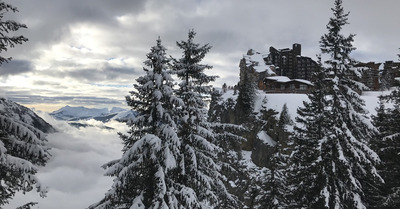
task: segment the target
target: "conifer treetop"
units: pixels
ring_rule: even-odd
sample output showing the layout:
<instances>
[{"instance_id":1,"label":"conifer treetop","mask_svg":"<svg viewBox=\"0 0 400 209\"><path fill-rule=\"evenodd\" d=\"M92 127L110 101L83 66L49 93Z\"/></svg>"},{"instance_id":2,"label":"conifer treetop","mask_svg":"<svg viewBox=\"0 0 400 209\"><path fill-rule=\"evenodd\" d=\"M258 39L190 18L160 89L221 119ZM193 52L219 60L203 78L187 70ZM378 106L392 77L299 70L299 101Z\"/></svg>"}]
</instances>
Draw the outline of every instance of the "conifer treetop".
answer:
<instances>
[{"instance_id":1,"label":"conifer treetop","mask_svg":"<svg viewBox=\"0 0 400 209\"><path fill-rule=\"evenodd\" d=\"M196 33L193 29L188 32L188 41L182 41L176 42L178 47L182 49L183 53L182 58L178 60L174 59L174 69L177 75L182 81L181 85L188 87L194 85L198 85L200 86L208 83L214 81L219 76L209 76L204 73L204 70L208 69L212 69L212 66L205 64L199 64L204 59L205 55L209 52L212 47L208 44L201 46L197 43L194 43L194 38ZM200 93L205 93L204 91Z\"/></svg>"},{"instance_id":2,"label":"conifer treetop","mask_svg":"<svg viewBox=\"0 0 400 209\"><path fill-rule=\"evenodd\" d=\"M327 25L328 33L324 34L321 38L320 43L320 49L323 54L330 54L333 60L329 60L324 63L331 65L335 69L335 73L342 73L338 71L341 67L337 64L349 64L350 60L349 54L356 49L352 44L354 40L355 34L351 34L347 37L341 33L342 28L347 24L349 24L348 20L348 16L350 12L345 13L342 4L342 0L335 0L334 6L331 10L333 11L334 16L330 18Z\"/></svg>"}]
</instances>

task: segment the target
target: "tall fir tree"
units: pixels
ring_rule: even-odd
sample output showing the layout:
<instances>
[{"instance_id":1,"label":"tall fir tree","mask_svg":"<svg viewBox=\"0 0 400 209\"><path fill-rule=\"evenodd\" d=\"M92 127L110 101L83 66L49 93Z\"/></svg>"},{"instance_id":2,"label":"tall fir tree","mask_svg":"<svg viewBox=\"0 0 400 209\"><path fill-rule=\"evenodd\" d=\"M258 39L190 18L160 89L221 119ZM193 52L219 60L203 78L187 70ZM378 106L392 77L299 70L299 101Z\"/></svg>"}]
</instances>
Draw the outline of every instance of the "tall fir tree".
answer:
<instances>
[{"instance_id":1,"label":"tall fir tree","mask_svg":"<svg viewBox=\"0 0 400 209\"><path fill-rule=\"evenodd\" d=\"M264 170L263 179L262 191L260 193L260 200L258 208L279 209L287 208L291 206L290 196L287 195L290 194L288 185L288 175L290 171L288 170L288 166L291 153L290 146L288 141L290 132L292 128L293 122L290 117L286 103L282 108L276 129L277 135L277 139L275 147L274 145L273 153L270 159L270 166Z\"/></svg>"},{"instance_id":2,"label":"tall fir tree","mask_svg":"<svg viewBox=\"0 0 400 209\"><path fill-rule=\"evenodd\" d=\"M373 135L377 132L367 115L364 102L359 96L364 85L354 80L361 75L352 65L353 61L349 54L355 49L352 44L354 35L345 36L341 34L342 27L348 24L348 13L344 12L341 0L335 0L332 10L334 15L327 24L328 33L323 35L320 42L321 52L331 57L325 62L326 68L320 72L321 78L317 79L314 91L309 96L310 102L304 104L304 108L299 108L298 124L295 137L298 142L294 157L298 162L299 175L297 185L293 190L293 195L301 200L301 207L318 208L367 208L369 203L365 197L364 191L370 186L382 181L374 166L379 162L379 157L369 146Z\"/></svg>"},{"instance_id":3,"label":"tall fir tree","mask_svg":"<svg viewBox=\"0 0 400 209\"><path fill-rule=\"evenodd\" d=\"M182 101L173 95L173 80L171 76L171 72L167 67L170 60L166 55L166 50L158 38L156 46L152 47L150 53L147 54L147 59L144 63L146 67L144 69L146 74L136 79L137 83L134 86L135 90L130 92L131 96L126 97L127 103L134 111L138 112L138 116L129 124L130 128L129 135L121 135L124 145L123 154L121 158L110 162L103 166L107 169L106 175L114 177L114 183L103 199L98 203L94 204L88 208L104 209L113 208L175 208L190 207L190 203L180 200L187 194L182 194L184 188L179 181L180 174L176 171L180 169L181 142L176 133L177 126L174 120L175 107L182 105Z\"/></svg>"},{"instance_id":4,"label":"tall fir tree","mask_svg":"<svg viewBox=\"0 0 400 209\"><path fill-rule=\"evenodd\" d=\"M362 76L352 65L353 61L349 54L355 49L352 44L354 35L345 36L341 33L342 27L348 24L348 17L349 13L345 13L342 4L342 0L335 0L332 10L334 15L329 21L327 25L328 33L322 36L320 42L321 53L331 56L325 61L327 73L329 77L328 94L325 98L330 105L324 107L323 116L329 119L330 126L324 127L324 131L322 138L318 139L318 147L320 155L316 162L320 163L319 170L322 174L320 181L322 186L320 200L324 208L365 208L369 206L364 194L363 187L367 184L372 184L382 180L376 170L375 165L379 162L379 158L375 152L369 147L373 135L376 131L367 114L364 102L360 97L360 93L362 89L363 85L354 79Z\"/></svg>"},{"instance_id":5,"label":"tall fir tree","mask_svg":"<svg viewBox=\"0 0 400 209\"><path fill-rule=\"evenodd\" d=\"M246 122L250 119L254 109L254 104L256 96L256 86L254 76L247 70L243 70L241 73L243 78L238 84L238 89L239 91L235 108L237 110L236 119L236 124L242 124ZM246 62L243 58L241 62Z\"/></svg>"},{"instance_id":6,"label":"tall fir tree","mask_svg":"<svg viewBox=\"0 0 400 209\"><path fill-rule=\"evenodd\" d=\"M326 117L326 108L332 105L332 101L329 101L328 97L329 84L327 80L325 69L324 70L319 56L319 68L313 73L314 86L312 91L308 96L309 101L303 102L303 106L297 109L296 125L294 128L294 134L292 138L295 144L291 160L293 167L289 169L288 178L290 191L289 194L291 200L295 200L293 203L294 208L324 208L326 204L322 191L323 191L326 183L321 156L320 141L326 140L327 134L333 122L330 117Z\"/></svg>"},{"instance_id":7,"label":"tall fir tree","mask_svg":"<svg viewBox=\"0 0 400 209\"><path fill-rule=\"evenodd\" d=\"M379 132L376 136L376 140L373 141L374 147L381 158L382 164L377 169L385 181L385 184L381 185L378 189L368 194L370 198L375 200L374 208L383 208L392 209L400 207L400 181L398 177L400 174L400 119L400 87L396 87L389 95L380 96L380 104L377 109L377 115L373 117L374 125L378 128ZM393 107L386 107L385 103L392 102Z\"/></svg>"},{"instance_id":8,"label":"tall fir tree","mask_svg":"<svg viewBox=\"0 0 400 209\"><path fill-rule=\"evenodd\" d=\"M181 176L180 181L187 194L182 194L181 201L188 203L187 208L205 208L214 207L233 208L237 207L235 199L227 190L223 182L217 155L222 149L215 143L216 135L213 131L210 124L207 120L207 106L204 100L204 95L211 95L211 87L208 82L214 81L217 77L207 75L204 71L213 67L200 63L211 48L208 44L201 46L193 41L196 34L194 30L190 30L188 34L188 40L177 42L177 46L183 51L182 58L173 60L173 68L177 76L181 81L176 92L177 96L183 100L184 104L179 111L178 128L178 135L181 139L181 152L180 171Z\"/></svg>"}]
</instances>

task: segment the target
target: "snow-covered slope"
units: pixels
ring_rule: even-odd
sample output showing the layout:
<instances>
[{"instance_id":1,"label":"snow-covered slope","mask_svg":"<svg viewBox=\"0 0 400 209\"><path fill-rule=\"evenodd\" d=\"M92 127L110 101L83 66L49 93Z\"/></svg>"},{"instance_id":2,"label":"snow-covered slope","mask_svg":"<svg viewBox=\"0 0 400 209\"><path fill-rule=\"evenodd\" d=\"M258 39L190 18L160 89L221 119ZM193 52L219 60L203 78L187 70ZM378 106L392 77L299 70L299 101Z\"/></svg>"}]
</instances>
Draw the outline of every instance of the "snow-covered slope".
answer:
<instances>
[{"instance_id":1,"label":"snow-covered slope","mask_svg":"<svg viewBox=\"0 0 400 209\"><path fill-rule=\"evenodd\" d=\"M76 107L72 107L68 105L58 110L49 114L59 120L71 121L88 120L93 119L98 121L107 122L111 120L126 121L135 117L135 113L132 111L117 107L113 107L110 111L106 108L97 109L97 108Z\"/></svg>"},{"instance_id":2,"label":"snow-covered slope","mask_svg":"<svg viewBox=\"0 0 400 209\"><path fill-rule=\"evenodd\" d=\"M0 98L0 115L18 122L23 123L29 126L31 126L43 132L44 133L52 133L56 131L50 124L45 121L35 113L31 110L28 108L11 101L4 98Z\"/></svg>"}]
</instances>

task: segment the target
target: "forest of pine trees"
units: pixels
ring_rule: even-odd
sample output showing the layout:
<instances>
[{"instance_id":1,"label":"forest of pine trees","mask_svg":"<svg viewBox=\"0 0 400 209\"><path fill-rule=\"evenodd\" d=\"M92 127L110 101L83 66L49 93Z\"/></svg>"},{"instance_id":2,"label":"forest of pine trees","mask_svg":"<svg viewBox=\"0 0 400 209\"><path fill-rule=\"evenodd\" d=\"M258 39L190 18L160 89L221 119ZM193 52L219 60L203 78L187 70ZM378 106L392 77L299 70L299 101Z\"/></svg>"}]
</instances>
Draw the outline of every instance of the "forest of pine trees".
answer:
<instances>
[{"instance_id":1,"label":"forest of pine trees","mask_svg":"<svg viewBox=\"0 0 400 209\"><path fill-rule=\"evenodd\" d=\"M128 106L138 114L134 120L128 122L129 130L126 134L119 133L123 148L120 158L106 163L103 167L106 171L105 175L113 179L113 185L98 202L91 205L90 209L209 209L213 208L234 209L243 208L256 209L307 208L314 209L358 208L400 208L400 87L396 87L391 93L380 97L376 115L370 117L361 96L364 86L358 79L362 74L353 66L356 62L351 56L355 34L344 35L342 30L348 23L349 12L344 11L342 0L334 0L333 13L319 42L321 54L317 56L319 67L313 74L314 86L303 105L297 109L297 117L292 120L286 103L279 113L265 106L269 101L264 97L260 112L254 112L255 101L258 96L252 73L244 72L232 98L223 101L222 96L229 89L225 83L221 92L209 85L219 77L206 74L213 67L202 62L212 48L209 44L202 45L195 42L196 32L190 29L186 40L175 42L181 52L181 57L170 57L160 37L146 55L142 75L138 77L126 99ZM35 175L39 166L44 166L50 158L49 150L43 132L0 114L0 208L19 191L31 191L35 186L42 195L46 194ZM0 52L28 40L22 36L2 37ZM2 31L6 33L27 27L22 24L0 22ZM13 6L0 2L0 11L18 11ZM255 166L249 166L249 152ZM0 64L11 59L0 57ZM269 140L269 145L262 144L259 140ZM22 207L29 208L37 203L29 203ZM204 100L208 96L212 96L209 104Z\"/></svg>"},{"instance_id":2,"label":"forest of pine trees","mask_svg":"<svg viewBox=\"0 0 400 209\"><path fill-rule=\"evenodd\" d=\"M319 56L319 70L314 73L314 87L303 107L298 108L296 122L291 121L286 104L279 115L272 110L265 108L258 115L253 112L254 101L257 97L252 75L246 72L238 86L237 100L222 101L220 92L212 89L208 83L215 80L216 76L208 76L205 71L213 67L200 63L211 48L208 44L201 46L194 42L195 32L190 30L187 41L176 42L182 52L182 58L168 58L159 38L147 57L145 75L137 79L135 89L127 99L128 105L141 114L130 124L131 129L128 136L120 134L125 146L122 158L106 164L107 174L115 178L113 187L102 200L90 208L383 208L397 208L399 204L399 186L396 175L399 147L397 142L399 138L397 115L399 107L398 90L380 98L381 104L372 120L368 115L364 102L360 96L363 86L356 78L361 74L351 65L356 62L349 55L355 49L352 44L355 35L342 35L342 28L348 24L348 14L344 11L341 0L336 0L333 9L333 16L327 24L327 33L321 37L320 46L324 60ZM275 146L269 148L265 167L249 168L240 150L257 149L254 138L257 133L271 136L276 142ZM210 107L207 111L204 95L211 95ZM385 107L385 102L392 102L394 107ZM175 86L172 77L176 77L179 83ZM391 182L389 187L385 182Z\"/></svg>"},{"instance_id":3,"label":"forest of pine trees","mask_svg":"<svg viewBox=\"0 0 400 209\"><path fill-rule=\"evenodd\" d=\"M145 76L138 78L135 89L127 99L128 105L141 114L130 124L131 129L128 136L120 135L125 144L124 153L121 159L106 164L107 174L115 178L113 187L100 202L90 208L318 208L397 208L399 203L399 185L392 171L384 171L389 166L396 169L398 151L398 122L395 116L398 112L398 91L393 91L391 95L382 96L377 116L371 119L360 96L364 86L356 79L360 74L352 64L356 62L351 57L355 35L342 35L342 28L348 24L348 12L344 11L341 0L335 0L332 17L327 24L327 33L322 36L320 42L321 52L326 61L319 57L320 69L314 73L314 87L303 107L298 108L296 121L292 122L285 104L278 118L276 112L266 108L259 114L253 113L254 102L257 97L252 75L243 71L243 79L238 85L237 100L222 101L220 92L212 89L208 83L215 80L216 76L208 76L205 72L213 67L201 62L211 48L208 44L201 46L194 42L195 32L190 30L187 41L176 42L182 52L182 58L168 58L159 38L147 56ZM265 168L248 169L241 151L255 146L256 141L250 140L257 133L270 135L277 144L268 150L269 154ZM207 111L204 95L211 95L210 107ZM395 104L393 108L383 106L388 100ZM175 87L172 77L176 77L178 82ZM236 187L226 182L237 182ZM387 187L386 181L394 182Z\"/></svg>"}]
</instances>

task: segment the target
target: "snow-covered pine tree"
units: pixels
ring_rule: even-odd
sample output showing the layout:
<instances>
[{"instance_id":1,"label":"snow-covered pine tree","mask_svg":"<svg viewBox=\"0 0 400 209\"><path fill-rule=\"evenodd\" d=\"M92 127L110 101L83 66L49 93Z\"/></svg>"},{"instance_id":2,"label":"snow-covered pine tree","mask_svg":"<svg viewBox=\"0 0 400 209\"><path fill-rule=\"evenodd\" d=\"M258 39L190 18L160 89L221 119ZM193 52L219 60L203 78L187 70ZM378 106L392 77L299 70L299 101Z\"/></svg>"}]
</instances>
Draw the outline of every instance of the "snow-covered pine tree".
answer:
<instances>
[{"instance_id":1,"label":"snow-covered pine tree","mask_svg":"<svg viewBox=\"0 0 400 209\"><path fill-rule=\"evenodd\" d=\"M177 171L181 166L179 160L180 159L181 143L176 131L176 125L174 121L174 107L181 105L181 100L177 98L173 95L173 82L168 65L170 60L166 55L166 49L161 43L160 37L147 55L147 60L144 62L145 66L144 70L146 74L138 78L131 95L126 97L127 103L134 111L138 112L138 116L129 124L130 128L129 135L121 137L125 144L122 157L119 159L108 163L104 166L107 170L106 175L114 177L114 183L103 199L89 208L105 209L118 208L168 208L172 209L183 208L191 208L192 204L181 199L192 192L189 188L185 188L178 179L182 178Z\"/></svg>"},{"instance_id":2,"label":"snow-covered pine tree","mask_svg":"<svg viewBox=\"0 0 400 209\"><path fill-rule=\"evenodd\" d=\"M380 104L377 110L377 115L373 117L373 121L379 132L376 137L378 137L373 142L374 147L381 158L382 164L378 166L378 171L386 183L380 187L378 191L368 193L368 198L376 200L378 196L380 201L373 202L373 208L384 208L391 209L400 208L400 180L398 177L400 174L400 164L399 166L400 157L400 87L398 87L392 91L390 95L380 96ZM393 107L385 107L384 103L391 102L393 103Z\"/></svg>"},{"instance_id":3,"label":"snow-covered pine tree","mask_svg":"<svg viewBox=\"0 0 400 209\"><path fill-rule=\"evenodd\" d=\"M288 177L290 192L289 192L294 208L324 208L326 204L325 197L323 192L326 184L325 173L323 170L321 155L320 142L326 140L333 121L330 117L326 117L326 110L333 104L329 99L329 89L325 69L324 70L319 56L319 68L314 72L313 76L314 84L313 89L308 96L309 101L303 102L303 107L298 107L297 112L296 122L292 139L294 142L294 146L291 161L292 166L289 170Z\"/></svg>"},{"instance_id":4,"label":"snow-covered pine tree","mask_svg":"<svg viewBox=\"0 0 400 209\"><path fill-rule=\"evenodd\" d=\"M367 114L364 102L360 97L360 91L365 86L353 79L359 78L362 75L352 65L353 61L350 57L350 53L355 49L352 44L354 36L353 33L346 37L341 33L342 27L348 24L348 17L349 13L345 13L342 4L342 0L335 0L332 10L334 15L329 21L327 25L328 32L321 37L320 43L321 53L331 56L325 62L330 84L327 99L332 105L324 107L323 115L330 120L330 127L323 127L325 131L322 138L318 142L320 151L320 155L316 161L320 164L319 169L323 175L321 179L323 188L319 192L322 196L324 204L322 208L365 208L368 206L363 191L363 187L366 183L370 184L382 180L374 167L379 160L378 155L368 146L376 130Z\"/></svg>"},{"instance_id":5,"label":"snow-covered pine tree","mask_svg":"<svg viewBox=\"0 0 400 209\"><path fill-rule=\"evenodd\" d=\"M270 167L264 170L263 177L262 181L263 181L262 191L260 193L260 199L258 208L279 209L288 208L290 205L290 198L288 198L290 193L287 180L289 172L288 167L291 151L289 147L289 135L292 129L293 122L290 117L286 103L282 108L276 129L277 135L277 142L274 148L274 151L270 159Z\"/></svg>"},{"instance_id":6,"label":"snow-covered pine tree","mask_svg":"<svg viewBox=\"0 0 400 209\"><path fill-rule=\"evenodd\" d=\"M215 80L217 76L208 76L204 71L213 67L200 63L211 48L208 44L201 46L193 41L196 34L194 30L190 30L188 34L188 40L177 42L177 46L184 52L181 59L174 59L173 66L175 73L180 80L179 87L176 92L177 96L182 99L185 105L181 107L179 115L178 128L178 135L181 140L180 172L181 176L179 180L182 186L181 195L179 201L187 203L185 208L211 208L216 207L233 208L237 207L235 200L227 191L222 179L219 166L217 160L217 153L221 151L221 148L215 144L215 133L212 132L211 124L207 122L207 111L204 96L211 94L211 87L208 83Z\"/></svg>"},{"instance_id":7,"label":"snow-covered pine tree","mask_svg":"<svg viewBox=\"0 0 400 209\"><path fill-rule=\"evenodd\" d=\"M8 48L12 48L16 45L28 41L28 39L23 36L7 36L8 33L12 33L19 30L21 28L26 28L28 27L24 24L18 23L14 21L10 20L3 20L5 12L18 12L17 8L0 0L0 53L4 51L7 51ZM5 62L7 62L12 59L10 58L12 57L7 58L0 56L0 65Z\"/></svg>"},{"instance_id":8,"label":"snow-covered pine tree","mask_svg":"<svg viewBox=\"0 0 400 209\"><path fill-rule=\"evenodd\" d=\"M239 91L235 109L237 111L236 115L236 119L235 123L238 124L242 124L249 120L251 118L251 114L253 113L255 99L256 97L256 86L254 77L249 71L245 70L244 71L240 73L244 74L240 76L243 78L238 84L238 89ZM244 58L241 62L245 62Z\"/></svg>"},{"instance_id":9,"label":"snow-covered pine tree","mask_svg":"<svg viewBox=\"0 0 400 209\"><path fill-rule=\"evenodd\" d=\"M221 166L221 173L224 177L224 181L227 188L230 193L236 196L236 202L234 206L229 201L224 204L220 204L219 207L226 208L242 208L244 205L240 202L239 198L242 197L242 188L238 188L242 182L243 175L247 177L247 174L243 167L239 162L242 157L241 154L241 143L247 139L237 135L239 132L243 131L243 127L229 123L228 116L233 110L232 100L229 97L228 101L222 101L222 95L219 91L214 89L211 98L208 115L208 122L210 122L210 126L214 133L215 144L221 147L223 151L218 154L218 162Z\"/></svg>"},{"instance_id":10,"label":"snow-covered pine tree","mask_svg":"<svg viewBox=\"0 0 400 209\"><path fill-rule=\"evenodd\" d=\"M21 191L25 193L35 189L38 191L43 198L47 192L47 188L41 185L35 174L38 172L39 166L44 166L50 158L49 148L47 144L47 140L43 132L24 122L16 119L13 116L6 112L2 112L3 109L0 108L0 207L5 204L14 196L16 192ZM10 104L10 102L0 97L0 107L4 108Z\"/></svg>"}]
</instances>

